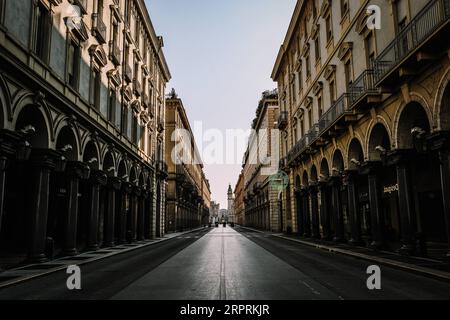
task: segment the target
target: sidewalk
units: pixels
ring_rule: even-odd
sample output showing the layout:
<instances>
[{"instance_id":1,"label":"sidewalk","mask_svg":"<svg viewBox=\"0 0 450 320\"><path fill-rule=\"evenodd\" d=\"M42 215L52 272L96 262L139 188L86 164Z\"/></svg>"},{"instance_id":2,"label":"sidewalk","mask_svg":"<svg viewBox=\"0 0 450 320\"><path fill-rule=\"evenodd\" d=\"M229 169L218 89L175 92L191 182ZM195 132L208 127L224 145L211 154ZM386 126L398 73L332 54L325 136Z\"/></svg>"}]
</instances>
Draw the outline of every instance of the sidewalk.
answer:
<instances>
[{"instance_id":1,"label":"sidewalk","mask_svg":"<svg viewBox=\"0 0 450 320\"><path fill-rule=\"evenodd\" d=\"M186 234L195 232L204 229L206 229L201 227L187 231L167 234L160 238L150 240L140 241L129 244L124 244L109 248L103 248L97 251L93 251L85 252L75 256L63 257L38 264L33 264L22 266L16 268L0 271L0 289L6 287L56 272L67 269L68 265L75 265L80 266L113 256L121 254L145 247L157 244Z\"/></svg>"},{"instance_id":2,"label":"sidewalk","mask_svg":"<svg viewBox=\"0 0 450 320\"><path fill-rule=\"evenodd\" d=\"M306 245L337 254L341 254L387 266L401 270L410 272L445 281L450 282L450 264L442 261L427 258L404 256L395 253L384 251L376 251L361 247L351 246L347 244L339 244L321 240L301 238L297 236L263 231L252 228L240 226L241 228L260 233Z\"/></svg>"}]
</instances>

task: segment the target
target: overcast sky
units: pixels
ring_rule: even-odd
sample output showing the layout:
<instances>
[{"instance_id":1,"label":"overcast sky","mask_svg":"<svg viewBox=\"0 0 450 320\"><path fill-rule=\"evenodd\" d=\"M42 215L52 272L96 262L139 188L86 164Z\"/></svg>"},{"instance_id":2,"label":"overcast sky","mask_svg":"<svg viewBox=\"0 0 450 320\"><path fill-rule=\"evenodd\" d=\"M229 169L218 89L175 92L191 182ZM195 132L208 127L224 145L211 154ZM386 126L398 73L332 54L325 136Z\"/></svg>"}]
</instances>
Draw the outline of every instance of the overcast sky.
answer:
<instances>
[{"instance_id":1,"label":"overcast sky","mask_svg":"<svg viewBox=\"0 0 450 320\"><path fill-rule=\"evenodd\" d=\"M270 78L271 73L278 51L286 33L295 6L296 0L146 0L152 21L158 35L163 35L165 44L164 51L173 78L166 89L175 88L187 111L191 126L197 121L202 121L203 130L218 129L225 133L226 129L248 129L254 116L257 105L263 91L277 87ZM234 187L241 169L240 162L233 165L205 165L205 172L211 184L212 199L220 202L222 208L227 208L226 194L229 182ZM241 161L243 153L235 157ZM197 141L203 138L196 133Z\"/></svg>"}]
</instances>

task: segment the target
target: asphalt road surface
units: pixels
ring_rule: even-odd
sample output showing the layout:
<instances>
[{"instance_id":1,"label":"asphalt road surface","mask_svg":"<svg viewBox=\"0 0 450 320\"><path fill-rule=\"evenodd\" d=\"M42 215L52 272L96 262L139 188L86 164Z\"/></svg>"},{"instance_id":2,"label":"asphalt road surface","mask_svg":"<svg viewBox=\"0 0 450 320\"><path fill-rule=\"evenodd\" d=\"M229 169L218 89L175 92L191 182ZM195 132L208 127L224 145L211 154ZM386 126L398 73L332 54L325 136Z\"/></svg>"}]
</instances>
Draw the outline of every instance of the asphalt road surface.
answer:
<instances>
[{"instance_id":1,"label":"asphalt road surface","mask_svg":"<svg viewBox=\"0 0 450 320\"><path fill-rule=\"evenodd\" d=\"M371 263L345 256L331 253L286 240L240 228L222 227L207 229L184 235L163 242L81 266L81 273L82 290L69 291L66 286L67 274L63 271L52 274L0 290L0 299L110 299L233 300L261 299L265 300L290 299L319 300L325 299L450 299L450 284L436 280L386 267L381 266L381 290L369 290L366 285L367 278L366 269Z\"/></svg>"}]
</instances>

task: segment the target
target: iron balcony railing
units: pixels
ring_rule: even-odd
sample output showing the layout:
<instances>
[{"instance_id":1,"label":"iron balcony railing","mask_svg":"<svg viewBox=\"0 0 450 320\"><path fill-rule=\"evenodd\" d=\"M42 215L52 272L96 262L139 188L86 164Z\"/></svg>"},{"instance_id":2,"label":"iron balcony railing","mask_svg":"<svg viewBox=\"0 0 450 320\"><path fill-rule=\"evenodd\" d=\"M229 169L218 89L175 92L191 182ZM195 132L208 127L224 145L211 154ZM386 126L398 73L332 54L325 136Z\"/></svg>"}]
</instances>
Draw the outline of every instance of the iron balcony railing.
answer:
<instances>
[{"instance_id":1,"label":"iron balcony railing","mask_svg":"<svg viewBox=\"0 0 450 320\"><path fill-rule=\"evenodd\" d=\"M376 94L380 92L379 89L375 86L375 82L374 75L375 71L370 69L363 72L349 87L348 93L349 95L349 103L353 106L360 99L364 96L368 94Z\"/></svg>"},{"instance_id":2,"label":"iron balcony railing","mask_svg":"<svg viewBox=\"0 0 450 320\"><path fill-rule=\"evenodd\" d=\"M319 130L321 134L328 130L337 120L349 110L349 96L347 93L343 93L340 97L322 116L319 121Z\"/></svg>"},{"instance_id":3,"label":"iron balcony railing","mask_svg":"<svg viewBox=\"0 0 450 320\"><path fill-rule=\"evenodd\" d=\"M110 60L117 66L121 64L121 51L117 44L113 41L110 41L109 45L110 49Z\"/></svg>"},{"instance_id":4,"label":"iron balcony railing","mask_svg":"<svg viewBox=\"0 0 450 320\"><path fill-rule=\"evenodd\" d=\"M312 144L319 136L321 132L320 133L320 128L319 124L315 124L309 131L306 135L307 139L307 142L308 146Z\"/></svg>"},{"instance_id":5,"label":"iron balcony railing","mask_svg":"<svg viewBox=\"0 0 450 320\"><path fill-rule=\"evenodd\" d=\"M93 35L96 36L97 40L102 44L106 43L107 36L106 38L107 29L105 24L102 19L101 15L97 13L93 13L95 14L92 14L92 27Z\"/></svg>"},{"instance_id":6,"label":"iron balcony railing","mask_svg":"<svg viewBox=\"0 0 450 320\"><path fill-rule=\"evenodd\" d=\"M308 145L307 142L307 135L304 135L294 146L289 152L287 158L287 162L290 163L296 159L299 155L305 151Z\"/></svg>"},{"instance_id":7,"label":"iron balcony railing","mask_svg":"<svg viewBox=\"0 0 450 320\"><path fill-rule=\"evenodd\" d=\"M404 28L378 57L374 60L375 80L377 84L391 71L397 66L412 52L416 49L437 29L449 20L450 14L450 0L432 0L414 17L408 25Z\"/></svg>"},{"instance_id":8,"label":"iron balcony railing","mask_svg":"<svg viewBox=\"0 0 450 320\"><path fill-rule=\"evenodd\" d=\"M288 112L286 111L281 111L278 118L278 127L279 129L283 129L286 128L288 121Z\"/></svg>"}]
</instances>

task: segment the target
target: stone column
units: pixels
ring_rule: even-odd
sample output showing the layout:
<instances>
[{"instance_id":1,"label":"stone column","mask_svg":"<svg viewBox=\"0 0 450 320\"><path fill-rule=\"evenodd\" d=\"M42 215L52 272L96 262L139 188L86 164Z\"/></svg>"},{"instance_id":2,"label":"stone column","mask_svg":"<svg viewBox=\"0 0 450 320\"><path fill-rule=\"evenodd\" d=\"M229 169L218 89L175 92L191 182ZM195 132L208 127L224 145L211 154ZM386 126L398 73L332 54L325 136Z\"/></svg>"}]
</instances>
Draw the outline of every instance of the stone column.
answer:
<instances>
[{"instance_id":1,"label":"stone column","mask_svg":"<svg viewBox=\"0 0 450 320\"><path fill-rule=\"evenodd\" d=\"M402 246L399 251L402 254L409 255L415 252L414 237L414 232L415 212L413 199L413 195L411 191L410 171L409 167L408 158L412 156L408 150L396 150L389 153L390 161L396 165L398 188L400 218L401 238Z\"/></svg>"},{"instance_id":2,"label":"stone column","mask_svg":"<svg viewBox=\"0 0 450 320\"><path fill-rule=\"evenodd\" d=\"M139 187L133 186L132 192L131 195L131 207L130 205L131 211L131 224L130 228L131 234L131 242L135 242L137 239L137 224L139 209L139 204L138 200L140 196L141 191Z\"/></svg>"},{"instance_id":3,"label":"stone column","mask_svg":"<svg viewBox=\"0 0 450 320\"><path fill-rule=\"evenodd\" d=\"M309 188L309 193L311 201L312 232L312 237L315 238L320 238L319 218L318 201L318 189L316 184L312 184Z\"/></svg>"},{"instance_id":4,"label":"stone column","mask_svg":"<svg viewBox=\"0 0 450 320\"><path fill-rule=\"evenodd\" d=\"M333 241L340 242L344 240L344 226L342 206L341 191L340 193L341 183L341 178L337 176L330 177L330 182L332 197L332 205L334 216L334 221L335 233Z\"/></svg>"},{"instance_id":5,"label":"stone column","mask_svg":"<svg viewBox=\"0 0 450 320\"><path fill-rule=\"evenodd\" d=\"M330 240L332 237L330 233L330 199L329 188L326 182L320 182L319 184L319 188L321 200L320 211L320 215L323 234L322 237L325 240Z\"/></svg>"},{"instance_id":6,"label":"stone column","mask_svg":"<svg viewBox=\"0 0 450 320\"><path fill-rule=\"evenodd\" d=\"M442 195L443 206L443 210L445 225L446 232L448 240L448 251L446 255L446 259L450 259L450 132L438 132L438 133L431 135L428 142L431 150L437 151L439 156L440 162L440 172Z\"/></svg>"},{"instance_id":7,"label":"stone column","mask_svg":"<svg viewBox=\"0 0 450 320\"><path fill-rule=\"evenodd\" d=\"M369 200L370 205L371 225L372 243L371 241L370 247L374 249L379 249L383 247L384 243L384 219L383 214L381 192L381 188L378 175L381 167L381 162L369 162L362 165L361 172L362 174L366 174L368 178Z\"/></svg>"},{"instance_id":8,"label":"stone column","mask_svg":"<svg viewBox=\"0 0 450 320\"><path fill-rule=\"evenodd\" d=\"M49 196L49 184L51 171L57 168L58 162L61 167L60 170L63 170L64 163L62 155L57 151L46 149L33 149L30 160L32 168L32 173L30 178L31 186L31 192L28 206L30 223L29 228L28 260L33 263L38 262L46 261L45 250L46 239Z\"/></svg>"},{"instance_id":9,"label":"stone column","mask_svg":"<svg viewBox=\"0 0 450 320\"><path fill-rule=\"evenodd\" d=\"M6 156L0 156L0 232L1 230L3 213L4 209L4 200L5 184L6 168L7 164L7 160Z\"/></svg>"},{"instance_id":10,"label":"stone column","mask_svg":"<svg viewBox=\"0 0 450 320\"><path fill-rule=\"evenodd\" d=\"M132 191L132 185L128 182L126 182L122 181L120 194L121 198L120 219L119 218L120 224L118 230L120 230L119 233L119 243L125 243L127 242L128 222L127 220L130 213L127 208L127 199L128 201L128 207L129 205L129 198Z\"/></svg>"},{"instance_id":11,"label":"stone column","mask_svg":"<svg viewBox=\"0 0 450 320\"><path fill-rule=\"evenodd\" d=\"M295 193L296 205L297 217L298 233L301 237L304 233L304 223L302 205L302 195L301 190L297 190L296 188Z\"/></svg>"},{"instance_id":12,"label":"stone column","mask_svg":"<svg viewBox=\"0 0 450 320\"><path fill-rule=\"evenodd\" d=\"M105 173L101 171L96 170L91 172L90 179L90 196L89 219L88 242L88 250L96 250L99 248L98 237L99 211L100 187L105 186L107 181L107 177Z\"/></svg>"},{"instance_id":13,"label":"stone column","mask_svg":"<svg viewBox=\"0 0 450 320\"><path fill-rule=\"evenodd\" d=\"M147 204L146 217L147 215L146 222L147 222L145 232L145 237L148 239L152 239L154 235L153 232L153 226L154 222L153 218L153 193L150 189L148 192Z\"/></svg>"},{"instance_id":14,"label":"stone column","mask_svg":"<svg viewBox=\"0 0 450 320\"><path fill-rule=\"evenodd\" d=\"M30 155L31 149L30 145L25 141L21 134L11 131L5 129L1 129L0 132L0 232L2 227L2 222L4 211L5 182L6 176L6 172L9 159L13 159L19 161L23 161L28 160Z\"/></svg>"},{"instance_id":15,"label":"stone column","mask_svg":"<svg viewBox=\"0 0 450 320\"><path fill-rule=\"evenodd\" d=\"M66 209L64 223L64 242L62 255L72 256L78 254L77 247L78 213L79 183L80 179L89 179L90 170L88 166L81 162L68 162L66 169L66 180L67 186L66 201Z\"/></svg>"},{"instance_id":16,"label":"stone column","mask_svg":"<svg viewBox=\"0 0 450 320\"><path fill-rule=\"evenodd\" d=\"M106 208L105 217L105 231L104 242L103 247L111 247L115 245L114 237L115 227L115 220L114 222L115 214L115 203L116 203L115 199L116 193L121 187L121 180L116 177L109 177L107 184L107 203L105 207Z\"/></svg>"},{"instance_id":17,"label":"stone column","mask_svg":"<svg viewBox=\"0 0 450 320\"><path fill-rule=\"evenodd\" d=\"M355 245L359 245L362 243L361 236L361 227L359 215L359 202L357 190L357 179L358 175L356 171L350 171L350 170L346 172L347 180L347 188L348 204L349 216L351 231L351 238L349 241L350 244Z\"/></svg>"},{"instance_id":18,"label":"stone column","mask_svg":"<svg viewBox=\"0 0 450 320\"><path fill-rule=\"evenodd\" d=\"M311 237L311 226L310 211L308 192L306 188L305 188L301 190L302 198L302 202L301 200L302 205L304 230L303 236L308 238Z\"/></svg>"},{"instance_id":19,"label":"stone column","mask_svg":"<svg viewBox=\"0 0 450 320\"><path fill-rule=\"evenodd\" d=\"M144 236L145 212L145 191L141 189L140 195L138 199L139 203L138 214L138 219L137 226L138 224L137 235L137 239L140 241L144 240Z\"/></svg>"}]
</instances>

